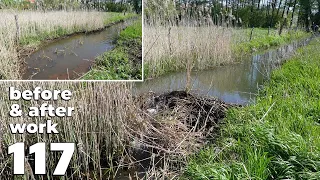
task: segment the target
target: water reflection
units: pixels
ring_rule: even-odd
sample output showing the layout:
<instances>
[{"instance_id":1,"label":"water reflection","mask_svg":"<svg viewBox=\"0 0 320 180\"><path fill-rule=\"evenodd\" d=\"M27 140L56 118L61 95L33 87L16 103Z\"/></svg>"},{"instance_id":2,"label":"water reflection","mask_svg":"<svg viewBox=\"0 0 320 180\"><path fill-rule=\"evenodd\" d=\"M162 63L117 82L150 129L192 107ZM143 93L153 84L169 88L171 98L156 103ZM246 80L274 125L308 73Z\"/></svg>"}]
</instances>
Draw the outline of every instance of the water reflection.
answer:
<instances>
[{"instance_id":1,"label":"water reflection","mask_svg":"<svg viewBox=\"0 0 320 180\"><path fill-rule=\"evenodd\" d=\"M309 40L297 42L278 48L280 49L271 50L261 54L254 55L243 62L243 63L214 68L214 69L192 73L192 91L198 93L216 97L228 103L246 104L254 101L256 95L260 86L270 77L270 72L280 64L297 49L297 48L307 44ZM171 73L158 78L146 81L142 83L136 83L135 93L144 93L149 91L158 92L158 93L185 89L186 79L186 72L179 72L177 73Z\"/></svg>"}]
</instances>

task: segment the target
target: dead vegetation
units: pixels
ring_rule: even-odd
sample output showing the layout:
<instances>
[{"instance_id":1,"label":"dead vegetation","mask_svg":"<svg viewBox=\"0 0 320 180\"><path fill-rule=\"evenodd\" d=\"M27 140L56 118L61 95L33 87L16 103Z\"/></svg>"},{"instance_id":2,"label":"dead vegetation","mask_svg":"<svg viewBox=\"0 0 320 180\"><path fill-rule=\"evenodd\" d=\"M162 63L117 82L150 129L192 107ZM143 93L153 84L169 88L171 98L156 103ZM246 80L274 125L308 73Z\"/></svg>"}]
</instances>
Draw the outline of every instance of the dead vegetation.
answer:
<instances>
[{"instance_id":1,"label":"dead vegetation","mask_svg":"<svg viewBox=\"0 0 320 180\"><path fill-rule=\"evenodd\" d=\"M12 157L6 154L8 146L17 142L25 142L27 146L39 142L76 142L76 150L70 163L66 178L85 178L102 179L118 177L119 172L132 172L131 177L173 177L182 172L188 156L196 152L208 142L216 137L220 122L225 116L225 110L231 106L219 100L179 91L162 94L150 93L133 98L131 84L117 83L97 83L79 82L75 83L31 82L26 83L16 82L2 82L0 90L1 103L0 108L1 131L0 138L0 177L11 177ZM42 123L47 119L39 118L22 117L16 118L8 117L7 113L11 104L16 103L22 105L23 109L33 106L38 106L46 101L27 101L8 102L8 95L6 88L11 86L21 90L32 89L39 86L43 89L70 89L73 93L72 99L68 101L48 101L49 104L76 108L75 114L71 117L57 118L50 118L54 123L58 123L59 134L54 136L43 134L12 134L8 128L10 123L29 123L33 122ZM47 169L53 169L58 159L52 156L48 156L47 162L49 162ZM33 167L34 159L27 156L26 162L28 166ZM32 167L24 177L33 176Z\"/></svg>"},{"instance_id":2,"label":"dead vegetation","mask_svg":"<svg viewBox=\"0 0 320 180\"><path fill-rule=\"evenodd\" d=\"M144 61L146 68L147 77L153 78L161 75L169 71L175 71L184 69L188 61L191 61L194 70L201 70L210 68L224 64L231 63L232 61L232 30L226 28L214 26L168 26L170 27L162 26L154 26L144 25Z\"/></svg>"},{"instance_id":3,"label":"dead vegetation","mask_svg":"<svg viewBox=\"0 0 320 180\"><path fill-rule=\"evenodd\" d=\"M152 177L171 177L180 173L188 156L196 152L208 142L213 140L217 135L217 131L219 127L220 120L224 119L226 110L231 106L215 98L204 97L182 91L176 91L159 95L151 92L135 98L135 103L138 109L137 117L129 122L127 129L128 136L131 140L130 148L134 149L135 152L139 152L137 156L133 156L135 162L139 162L143 161L145 176Z\"/></svg>"},{"instance_id":4,"label":"dead vegetation","mask_svg":"<svg viewBox=\"0 0 320 180\"><path fill-rule=\"evenodd\" d=\"M28 146L40 142L74 142L76 146L75 151L65 178L70 179L85 179L93 177L102 177L106 174L109 175L116 171L115 165L115 161L120 159L125 152L125 134L124 127L126 120L131 114L132 98L130 91L130 85L123 83L99 83L79 82L75 83L61 82L2 82L0 85L0 171L0 179L5 179L4 177L12 178L12 156L7 154L7 147L17 142L23 142ZM32 90L38 86L42 89L55 90L63 90L68 89L73 92L71 100L67 101L60 100L56 101L48 101L38 100L9 102L7 87L14 87L22 91L27 89ZM8 115L11 105L16 103L20 104L24 112L27 112L26 108L34 106L37 107L44 103L52 104L53 106L70 107L76 107L72 117L65 117L61 118L57 117L36 117L32 118L25 115L14 118ZM60 133L55 135L39 134L12 134L9 127L9 123L42 123L49 119L54 123L58 123L57 129ZM59 159L57 156L47 156L47 169L54 169ZM27 163L33 164L35 158L27 157ZM28 170L25 176L17 177L22 179L32 175ZM52 174L48 171L47 178L53 178ZM104 172L106 168L110 174ZM35 176L40 179L39 176Z\"/></svg>"}]
</instances>

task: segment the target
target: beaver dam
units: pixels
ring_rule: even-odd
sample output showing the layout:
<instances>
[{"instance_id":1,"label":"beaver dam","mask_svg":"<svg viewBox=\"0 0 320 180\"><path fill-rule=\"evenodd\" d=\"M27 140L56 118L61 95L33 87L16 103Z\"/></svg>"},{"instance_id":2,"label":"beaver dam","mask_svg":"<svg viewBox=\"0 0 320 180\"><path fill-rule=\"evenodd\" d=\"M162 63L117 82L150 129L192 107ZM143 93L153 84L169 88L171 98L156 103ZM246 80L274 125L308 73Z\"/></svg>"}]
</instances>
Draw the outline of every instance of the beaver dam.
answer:
<instances>
[{"instance_id":1,"label":"beaver dam","mask_svg":"<svg viewBox=\"0 0 320 180\"><path fill-rule=\"evenodd\" d=\"M130 126L127 131L131 140L128 152L131 152L131 164L133 168L128 171L122 171L118 175L116 179L128 179L128 175L141 177L150 175L150 170L154 167L163 168L167 163L171 163L172 158L180 161L192 153L200 149L205 143L214 139L220 122L225 116L226 109L232 106L214 98L197 95L183 91L172 91L174 92L160 94L152 93L147 93L134 98L138 110L137 119L133 120L129 122ZM176 168L170 167L170 171L179 171L180 165L176 165ZM171 157L169 162L163 157ZM124 164L130 164L129 162Z\"/></svg>"},{"instance_id":2,"label":"beaver dam","mask_svg":"<svg viewBox=\"0 0 320 180\"><path fill-rule=\"evenodd\" d=\"M67 38L50 43L25 58L25 71L23 75L23 79L28 80L62 80L77 79L90 70L90 68L97 56L114 48L114 43L120 32L122 30L133 23L133 19L115 24L101 31L85 34L79 34L71 36Z\"/></svg>"}]
</instances>

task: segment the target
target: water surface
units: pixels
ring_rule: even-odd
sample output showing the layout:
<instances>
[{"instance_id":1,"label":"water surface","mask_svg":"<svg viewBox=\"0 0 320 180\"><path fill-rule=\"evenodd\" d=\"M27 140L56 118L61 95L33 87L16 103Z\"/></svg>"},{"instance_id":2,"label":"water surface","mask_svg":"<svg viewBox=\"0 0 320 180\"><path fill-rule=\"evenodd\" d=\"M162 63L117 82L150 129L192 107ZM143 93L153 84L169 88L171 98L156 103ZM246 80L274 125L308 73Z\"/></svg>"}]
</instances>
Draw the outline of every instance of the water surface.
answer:
<instances>
[{"instance_id":1,"label":"water surface","mask_svg":"<svg viewBox=\"0 0 320 180\"><path fill-rule=\"evenodd\" d=\"M242 63L224 66L204 71L192 72L192 90L199 94L207 95L216 97L228 103L245 104L253 102L262 84L269 79L271 71L276 68L287 58L294 53L297 48L306 45L310 40L308 39L283 46L277 49L270 50L266 52L254 55L242 61ZM146 81L142 83L136 83L135 93L144 93L150 91L160 93L177 90L181 90L185 89L186 81L186 72L177 72L175 73L170 73L161 77Z\"/></svg>"}]
</instances>

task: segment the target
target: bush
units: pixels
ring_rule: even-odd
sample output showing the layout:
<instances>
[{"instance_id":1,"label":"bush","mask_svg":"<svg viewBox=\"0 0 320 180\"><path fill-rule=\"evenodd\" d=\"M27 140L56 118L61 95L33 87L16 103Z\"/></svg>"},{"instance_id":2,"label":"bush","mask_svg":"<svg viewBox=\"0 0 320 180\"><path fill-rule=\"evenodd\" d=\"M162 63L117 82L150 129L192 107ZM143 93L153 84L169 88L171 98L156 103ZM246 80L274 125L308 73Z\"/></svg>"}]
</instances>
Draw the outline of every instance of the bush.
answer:
<instances>
[{"instance_id":1,"label":"bush","mask_svg":"<svg viewBox=\"0 0 320 180\"><path fill-rule=\"evenodd\" d=\"M122 12L127 11L128 8L126 4L117 3L105 2L107 3L103 3L102 6L102 8L103 6L105 10L109 12Z\"/></svg>"}]
</instances>

